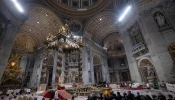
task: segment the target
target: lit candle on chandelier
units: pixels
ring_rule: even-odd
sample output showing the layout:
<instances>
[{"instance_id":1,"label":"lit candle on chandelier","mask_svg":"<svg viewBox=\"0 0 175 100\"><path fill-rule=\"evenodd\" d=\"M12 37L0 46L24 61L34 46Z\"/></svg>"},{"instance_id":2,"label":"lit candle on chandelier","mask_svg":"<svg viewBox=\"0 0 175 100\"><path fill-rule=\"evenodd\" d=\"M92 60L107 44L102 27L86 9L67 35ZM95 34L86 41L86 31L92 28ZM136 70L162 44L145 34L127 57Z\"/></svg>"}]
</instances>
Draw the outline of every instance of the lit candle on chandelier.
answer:
<instances>
[{"instance_id":1,"label":"lit candle on chandelier","mask_svg":"<svg viewBox=\"0 0 175 100\"><path fill-rule=\"evenodd\" d=\"M80 37L80 41L78 42L82 43L82 37Z\"/></svg>"}]
</instances>

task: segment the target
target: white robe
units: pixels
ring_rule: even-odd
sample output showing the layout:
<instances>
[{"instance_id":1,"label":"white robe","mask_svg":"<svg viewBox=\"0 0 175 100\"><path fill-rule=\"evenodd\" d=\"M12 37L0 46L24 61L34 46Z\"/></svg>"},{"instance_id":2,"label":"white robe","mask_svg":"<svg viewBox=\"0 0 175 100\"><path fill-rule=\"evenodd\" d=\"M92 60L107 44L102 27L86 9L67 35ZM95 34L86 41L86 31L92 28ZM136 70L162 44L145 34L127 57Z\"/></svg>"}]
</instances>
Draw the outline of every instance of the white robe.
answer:
<instances>
[{"instance_id":1,"label":"white robe","mask_svg":"<svg viewBox=\"0 0 175 100\"><path fill-rule=\"evenodd\" d=\"M55 99L59 99L58 95L58 91L55 91Z\"/></svg>"}]
</instances>

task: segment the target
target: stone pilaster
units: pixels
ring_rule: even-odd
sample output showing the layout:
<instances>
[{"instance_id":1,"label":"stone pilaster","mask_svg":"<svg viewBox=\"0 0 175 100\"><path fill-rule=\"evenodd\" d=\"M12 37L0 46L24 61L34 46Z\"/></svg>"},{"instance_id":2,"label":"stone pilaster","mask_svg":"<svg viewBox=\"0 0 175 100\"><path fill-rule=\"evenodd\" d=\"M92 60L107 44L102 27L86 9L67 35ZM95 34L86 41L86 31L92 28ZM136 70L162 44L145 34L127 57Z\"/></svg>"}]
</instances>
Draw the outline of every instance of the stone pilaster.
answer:
<instances>
[{"instance_id":1,"label":"stone pilaster","mask_svg":"<svg viewBox=\"0 0 175 100\"><path fill-rule=\"evenodd\" d=\"M18 17L18 15L14 15L14 14L9 7L9 5L7 5L4 1L6 0L1 0L0 3L1 7L0 5L0 13L6 17L4 18L8 21L6 26L6 30L4 34L3 38L0 45L0 69L1 67L0 74L0 81L1 79L3 74L9 58L13 44L14 40L16 36L16 32L17 33L20 26L24 21L24 19L23 18L19 18L20 14Z\"/></svg>"},{"instance_id":2,"label":"stone pilaster","mask_svg":"<svg viewBox=\"0 0 175 100\"><path fill-rule=\"evenodd\" d=\"M57 63L57 59L58 53L56 52L54 52L54 61L52 75L52 86L54 86L56 84L58 83L56 82L55 81L56 76L57 72L56 74Z\"/></svg>"}]
</instances>

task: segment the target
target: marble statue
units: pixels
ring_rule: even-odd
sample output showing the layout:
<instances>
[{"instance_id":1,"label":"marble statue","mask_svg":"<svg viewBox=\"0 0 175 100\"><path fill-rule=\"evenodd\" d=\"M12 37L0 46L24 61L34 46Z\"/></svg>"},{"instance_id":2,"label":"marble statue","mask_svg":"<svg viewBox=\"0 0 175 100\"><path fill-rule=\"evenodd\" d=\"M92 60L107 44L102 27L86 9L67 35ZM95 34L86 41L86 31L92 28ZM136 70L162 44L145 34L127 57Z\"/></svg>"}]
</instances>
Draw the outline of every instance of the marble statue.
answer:
<instances>
[{"instance_id":1,"label":"marble statue","mask_svg":"<svg viewBox=\"0 0 175 100\"><path fill-rule=\"evenodd\" d=\"M48 41L52 41L54 37L50 32L47 38Z\"/></svg>"},{"instance_id":2,"label":"marble statue","mask_svg":"<svg viewBox=\"0 0 175 100\"><path fill-rule=\"evenodd\" d=\"M59 79L59 84L63 84L64 82L64 72L62 71L60 76Z\"/></svg>"},{"instance_id":3,"label":"marble statue","mask_svg":"<svg viewBox=\"0 0 175 100\"><path fill-rule=\"evenodd\" d=\"M154 67L148 67L148 77L155 77L156 75L155 76L155 72L153 68Z\"/></svg>"},{"instance_id":4,"label":"marble statue","mask_svg":"<svg viewBox=\"0 0 175 100\"><path fill-rule=\"evenodd\" d=\"M157 13L155 19L156 20L159 27L163 27L162 26L166 25L166 20L164 16L159 13Z\"/></svg>"},{"instance_id":5,"label":"marble statue","mask_svg":"<svg viewBox=\"0 0 175 100\"><path fill-rule=\"evenodd\" d=\"M72 82L75 82L75 75L72 75Z\"/></svg>"}]
</instances>

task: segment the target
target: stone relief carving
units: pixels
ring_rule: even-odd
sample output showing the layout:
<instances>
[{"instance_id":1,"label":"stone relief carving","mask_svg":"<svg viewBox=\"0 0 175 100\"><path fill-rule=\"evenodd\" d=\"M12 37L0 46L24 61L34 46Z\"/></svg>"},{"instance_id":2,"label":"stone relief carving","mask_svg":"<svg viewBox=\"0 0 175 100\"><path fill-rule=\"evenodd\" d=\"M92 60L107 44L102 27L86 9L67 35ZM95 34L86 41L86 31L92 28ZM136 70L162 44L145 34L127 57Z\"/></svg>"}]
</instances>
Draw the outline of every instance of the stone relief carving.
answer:
<instances>
[{"instance_id":1,"label":"stone relief carving","mask_svg":"<svg viewBox=\"0 0 175 100\"><path fill-rule=\"evenodd\" d=\"M13 48L19 50L28 51L29 52L33 52L35 47L37 47L37 42L31 35L27 34L22 34L21 36L20 34L14 42Z\"/></svg>"},{"instance_id":2,"label":"stone relief carving","mask_svg":"<svg viewBox=\"0 0 175 100\"><path fill-rule=\"evenodd\" d=\"M143 42L143 37L142 39L141 31L140 27L138 23L136 23L128 30L130 34L131 35L133 40L133 44L136 45L142 42Z\"/></svg>"}]
</instances>

